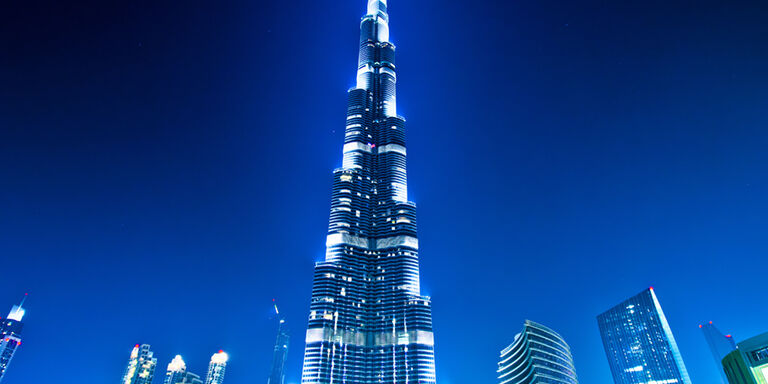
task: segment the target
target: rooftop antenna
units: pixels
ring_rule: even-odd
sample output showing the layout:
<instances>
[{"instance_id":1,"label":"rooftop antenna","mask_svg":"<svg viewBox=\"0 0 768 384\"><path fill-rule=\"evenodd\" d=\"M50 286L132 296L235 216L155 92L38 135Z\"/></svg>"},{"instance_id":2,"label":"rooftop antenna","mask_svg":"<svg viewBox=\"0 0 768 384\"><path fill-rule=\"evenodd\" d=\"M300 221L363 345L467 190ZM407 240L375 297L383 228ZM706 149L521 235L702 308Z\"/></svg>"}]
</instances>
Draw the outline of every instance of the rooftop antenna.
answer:
<instances>
[{"instance_id":1,"label":"rooftop antenna","mask_svg":"<svg viewBox=\"0 0 768 384\"><path fill-rule=\"evenodd\" d=\"M273 305L275 310L275 314L276 314L278 319L281 324L285 322L283 317L280 313L276 302L276 299L273 299Z\"/></svg>"}]
</instances>

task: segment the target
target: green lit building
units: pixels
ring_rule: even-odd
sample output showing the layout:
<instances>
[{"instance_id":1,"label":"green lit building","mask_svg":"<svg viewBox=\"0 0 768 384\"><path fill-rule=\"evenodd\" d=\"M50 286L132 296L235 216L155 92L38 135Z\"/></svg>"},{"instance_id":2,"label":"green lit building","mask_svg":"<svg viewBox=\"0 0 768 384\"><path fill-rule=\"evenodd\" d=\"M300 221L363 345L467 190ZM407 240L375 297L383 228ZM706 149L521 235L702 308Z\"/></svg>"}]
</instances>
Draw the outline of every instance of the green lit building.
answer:
<instances>
[{"instance_id":1,"label":"green lit building","mask_svg":"<svg viewBox=\"0 0 768 384\"><path fill-rule=\"evenodd\" d=\"M768 332L738 343L736 350L726 355L722 362L724 370L730 384L768 384Z\"/></svg>"}]
</instances>

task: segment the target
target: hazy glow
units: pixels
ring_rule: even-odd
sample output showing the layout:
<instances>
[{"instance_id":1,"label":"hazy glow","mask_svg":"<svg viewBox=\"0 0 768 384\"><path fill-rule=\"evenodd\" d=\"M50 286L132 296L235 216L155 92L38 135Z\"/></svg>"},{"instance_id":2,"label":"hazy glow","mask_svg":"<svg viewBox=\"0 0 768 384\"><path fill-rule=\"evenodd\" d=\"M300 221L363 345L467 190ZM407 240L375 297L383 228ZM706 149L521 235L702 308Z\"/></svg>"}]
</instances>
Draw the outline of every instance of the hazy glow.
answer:
<instances>
[{"instance_id":1,"label":"hazy glow","mask_svg":"<svg viewBox=\"0 0 768 384\"><path fill-rule=\"evenodd\" d=\"M176 355L172 361L168 364L167 371L170 372L182 372L186 370L186 366L185 363L180 355Z\"/></svg>"},{"instance_id":2,"label":"hazy glow","mask_svg":"<svg viewBox=\"0 0 768 384\"><path fill-rule=\"evenodd\" d=\"M22 307L18 306L13 306L11 311L7 317L8 319L17 321L21 322L25 314L25 311Z\"/></svg>"},{"instance_id":3,"label":"hazy glow","mask_svg":"<svg viewBox=\"0 0 768 384\"><path fill-rule=\"evenodd\" d=\"M228 356L226 352L220 351L220 352L213 355L211 359L211 363L214 364L226 364L228 360Z\"/></svg>"}]
</instances>

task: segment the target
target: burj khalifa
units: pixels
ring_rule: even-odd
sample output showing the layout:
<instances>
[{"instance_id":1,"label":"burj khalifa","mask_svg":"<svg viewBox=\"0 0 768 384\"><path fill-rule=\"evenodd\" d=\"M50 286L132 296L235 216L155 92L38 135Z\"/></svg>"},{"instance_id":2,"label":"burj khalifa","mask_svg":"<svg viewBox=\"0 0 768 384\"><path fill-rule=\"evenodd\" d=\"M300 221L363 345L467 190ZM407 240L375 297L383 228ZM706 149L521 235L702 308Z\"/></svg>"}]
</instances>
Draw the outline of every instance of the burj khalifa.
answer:
<instances>
[{"instance_id":1,"label":"burj khalifa","mask_svg":"<svg viewBox=\"0 0 768 384\"><path fill-rule=\"evenodd\" d=\"M386 0L368 0L367 13L362 19L356 86L349 91L342 167L333 171L333 188L325 260L316 264L302 376L302 384L406 384L436 384L433 334L430 298L421 294L419 270L416 205L408 199L406 164L405 119L397 114L395 47L389 40L389 19Z\"/></svg>"}]
</instances>

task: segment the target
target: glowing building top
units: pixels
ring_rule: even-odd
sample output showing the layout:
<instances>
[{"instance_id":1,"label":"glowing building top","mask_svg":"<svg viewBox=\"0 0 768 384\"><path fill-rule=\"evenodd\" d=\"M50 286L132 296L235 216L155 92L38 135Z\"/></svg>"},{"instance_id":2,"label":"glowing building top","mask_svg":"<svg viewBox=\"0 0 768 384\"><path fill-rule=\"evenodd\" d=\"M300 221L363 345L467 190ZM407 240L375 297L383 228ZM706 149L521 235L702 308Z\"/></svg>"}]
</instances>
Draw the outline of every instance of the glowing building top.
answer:
<instances>
[{"instance_id":1,"label":"glowing building top","mask_svg":"<svg viewBox=\"0 0 768 384\"><path fill-rule=\"evenodd\" d=\"M222 350L212 356L209 366L205 384L222 384L224 380L224 377L226 369L226 365L229 358L227 354Z\"/></svg>"},{"instance_id":2,"label":"glowing building top","mask_svg":"<svg viewBox=\"0 0 768 384\"><path fill-rule=\"evenodd\" d=\"M141 346L137 344L132 350L129 361L120 384L152 384L154 377L157 360L154 356L150 346L145 344Z\"/></svg>"},{"instance_id":3,"label":"glowing building top","mask_svg":"<svg viewBox=\"0 0 768 384\"><path fill-rule=\"evenodd\" d=\"M0 319L0 382L3 378L10 363L21 344L21 333L23 326L22 322L25 312L23 305L27 297L26 295L19 305L13 306L11 311L6 320Z\"/></svg>"}]
</instances>

